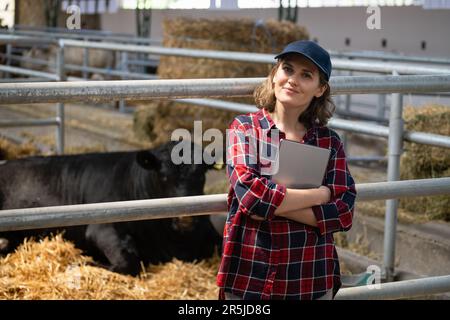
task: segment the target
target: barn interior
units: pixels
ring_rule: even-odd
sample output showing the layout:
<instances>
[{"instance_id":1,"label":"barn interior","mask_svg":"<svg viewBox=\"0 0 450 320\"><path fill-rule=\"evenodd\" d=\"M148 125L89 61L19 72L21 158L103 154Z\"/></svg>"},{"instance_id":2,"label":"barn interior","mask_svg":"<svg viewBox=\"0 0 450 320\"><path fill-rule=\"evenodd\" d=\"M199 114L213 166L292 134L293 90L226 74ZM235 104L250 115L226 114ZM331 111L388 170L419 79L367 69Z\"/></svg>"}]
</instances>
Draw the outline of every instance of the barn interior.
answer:
<instances>
[{"instance_id":1,"label":"barn interior","mask_svg":"<svg viewBox=\"0 0 450 320\"><path fill-rule=\"evenodd\" d=\"M239 0L166 1L126 0L65 1L49 0L0 0L0 167L5 162L34 156L73 155L112 152L128 152L156 148L168 142L175 129L185 129L193 140L207 146L211 142L202 135L209 129L217 129L223 136L234 116L256 110L251 94L203 94L184 96L180 89L172 97L152 98L159 88L145 95L145 81L139 94L126 88L137 81L265 78L274 63L273 56L289 42L301 39L317 41L331 52L337 89L332 93L336 109L330 125L343 139L350 170L363 196L356 203L352 230L334 234L341 263L343 289L361 287L370 275L369 266L379 266L382 271L381 283L401 283L417 278L441 283L439 291L426 282L420 290L413 288L399 294L388 291L376 299L415 299L448 300L450 296L450 63L450 42L442 41L450 27L450 7L443 2L420 0L385 1L302 1L268 0L255 2ZM217 298L216 276L220 259L220 251L206 259L189 262L175 258L170 262L142 265L139 276L122 275L105 269L58 233L42 239L27 239L13 252L0 256L0 299L69 299L208 300ZM84 83L93 93L65 99L60 98L71 90L68 86L59 97L35 97L19 90L41 83L52 85ZM220 163L206 173L204 195L226 194L229 188L224 165ZM217 210L210 216L223 221L224 213ZM192 219L180 216L177 221L188 226ZM107 91L108 82L125 86ZM366 87L358 86L359 78L364 76ZM195 121L201 121L201 132L196 130ZM394 183L404 180L411 181L401 186ZM0 209L0 235L3 221ZM0 250L5 243L0 239Z\"/></svg>"}]
</instances>

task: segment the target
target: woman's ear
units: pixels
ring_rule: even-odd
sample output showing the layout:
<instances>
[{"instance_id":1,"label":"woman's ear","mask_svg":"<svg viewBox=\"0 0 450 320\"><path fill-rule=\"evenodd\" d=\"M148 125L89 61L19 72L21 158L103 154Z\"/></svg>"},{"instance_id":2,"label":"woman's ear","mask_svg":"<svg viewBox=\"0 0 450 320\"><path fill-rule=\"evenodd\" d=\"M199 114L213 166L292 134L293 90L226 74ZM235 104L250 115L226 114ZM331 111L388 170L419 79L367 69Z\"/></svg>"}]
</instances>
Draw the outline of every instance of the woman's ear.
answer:
<instances>
[{"instance_id":1,"label":"woman's ear","mask_svg":"<svg viewBox=\"0 0 450 320\"><path fill-rule=\"evenodd\" d=\"M327 82L326 84L318 88L318 90L315 95L316 98L319 98L324 94L328 87L329 86Z\"/></svg>"}]
</instances>

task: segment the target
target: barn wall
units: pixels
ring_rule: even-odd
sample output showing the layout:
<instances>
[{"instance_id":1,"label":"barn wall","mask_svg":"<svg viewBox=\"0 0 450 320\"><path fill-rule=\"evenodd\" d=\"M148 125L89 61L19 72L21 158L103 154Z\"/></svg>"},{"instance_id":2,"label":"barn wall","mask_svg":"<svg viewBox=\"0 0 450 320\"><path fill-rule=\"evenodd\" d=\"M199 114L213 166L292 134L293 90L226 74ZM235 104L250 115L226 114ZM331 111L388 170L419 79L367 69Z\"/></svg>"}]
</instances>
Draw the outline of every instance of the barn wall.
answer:
<instances>
[{"instance_id":1,"label":"barn wall","mask_svg":"<svg viewBox=\"0 0 450 320\"><path fill-rule=\"evenodd\" d=\"M366 21L369 16L365 7L340 7L336 8L299 8L299 24L306 26L310 33L312 38L316 38L321 44L330 49L340 50L344 49L357 50L383 50L415 55L440 56L450 56L450 42L442 39L447 39L450 28L450 10L425 10L420 7L381 7L381 30L369 30L366 26ZM204 18L233 17L250 17L257 19L277 18L278 13L277 9L243 9L236 11L208 10L153 10L151 32L153 38L162 39L162 22L164 18L171 18L181 16ZM101 19L101 29L124 33L135 33L136 29L135 13L131 10L121 10L116 14L102 14ZM381 44L383 38L387 40L387 46L384 50ZM421 41L426 41L426 50L421 50ZM345 38L350 38L350 45L346 47Z\"/></svg>"}]
</instances>

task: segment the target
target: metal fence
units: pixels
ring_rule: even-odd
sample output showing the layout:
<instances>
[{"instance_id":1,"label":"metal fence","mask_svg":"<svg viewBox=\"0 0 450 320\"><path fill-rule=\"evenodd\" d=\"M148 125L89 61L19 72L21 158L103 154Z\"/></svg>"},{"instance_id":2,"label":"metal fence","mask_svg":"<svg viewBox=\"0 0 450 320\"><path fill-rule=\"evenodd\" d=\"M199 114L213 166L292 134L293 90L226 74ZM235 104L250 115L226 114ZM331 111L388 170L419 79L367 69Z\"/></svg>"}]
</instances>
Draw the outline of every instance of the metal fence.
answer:
<instances>
[{"instance_id":1,"label":"metal fence","mask_svg":"<svg viewBox=\"0 0 450 320\"><path fill-rule=\"evenodd\" d=\"M444 275L446 276L429 277L425 278L378 284L380 285L374 284L349 288L340 289L335 298L337 300L376 300L399 299L407 299L427 296L440 293L450 292L450 275Z\"/></svg>"},{"instance_id":2,"label":"metal fence","mask_svg":"<svg viewBox=\"0 0 450 320\"><path fill-rule=\"evenodd\" d=\"M80 41L60 38L66 34L75 37L80 37L77 33L63 33L59 29L57 34L49 33L42 29L30 31L45 33L45 41L29 35L25 35L24 31L4 34L0 34L0 42L7 43L9 50L12 43L23 43L41 41L41 43L56 44L62 47L77 47L84 48L83 55L83 66L65 65L63 70L82 70L84 79L89 71L110 76L120 76L124 79L131 77L135 79L151 79L157 76L138 73L129 71L127 66L130 62L127 57L129 52L140 52L146 54L151 53L159 55L170 55L200 58L223 59L259 63L274 63L273 57L269 54L234 52L157 47L153 46L110 43L106 42ZM444 67L432 67L414 64L392 64L342 59L333 58L333 64L337 74L341 69L357 71L390 73L395 72L402 74L450 74L450 66ZM87 67L89 48L110 50L121 52L120 70L115 70ZM388 121L384 117L386 95L380 93L378 101L378 117L362 115L350 111L351 97L348 93L345 99L345 111L337 110L338 115L354 116L358 119L376 121L380 123ZM43 73L27 70L13 69L0 66L0 70L15 72L21 74L36 76L43 76ZM36 61L36 59L22 58L11 54L8 49L7 60L7 66L11 59L45 64L45 61ZM120 111L125 111L125 101L120 100ZM99 34L98 30L90 32L83 32L83 34ZM101 32L103 39L109 39L105 32ZM54 79L58 76L48 74L48 79ZM341 97L337 96L338 106ZM72 77L67 80L77 80ZM347 140L345 134L342 139Z\"/></svg>"},{"instance_id":3,"label":"metal fence","mask_svg":"<svg viewBox=\"0 0 450 320\"><path fill-rule=\"evenodd\" d=\"M214 97L245 96L251 94L256 86L265 79L259 78L249 78L247 79L206 79L184 80L154 80L71 82L48 83L0 84L0 103L22 103L57 102L58 142L58 150L63 150L64 142L63 132L64 116L63 103L71 101L89 101L93 102L108 101L115 99L132 100ZM434 68L419 69L412 67L403 68L383 65L384 71L393 71L395 76L382 76L370 77L366 76L336 77L331 78L332 94L379 93L393 93L389 128L383 126L339 119L330 120L330 126L342 130L388 137L389 142L388 181L399 180L399 164L403 140L438 146L450 147L450 137L414 132L404 132L402 116L402 93L418 92L450 92L450 70ZM387 277L392 278L394 267L397 200L388 200L386 213L384 266ZM200 57L221 58L217 53L203 50L196 50L165 48L157 48L155 52L147 48L127 45L123 47L114 43L115 50L139 50L161 54L196 56ZM91 48L113 49L110 44L104 43L89 44L83 41L59 40L57 80L65 80L63 55L64 45L70 45ZM236 53L239 56L231 56L232 59L245 61L251 57L253 61L268 62L267 55ZM428 72L435 75L398 76L397 69L402 73L415 73ZM358 65L351 61L347 64L340 65L358 71ZM373 64L362 66L365 71L375 70ZM40 73L33 73L33 76L50 76ZM237 111L244 111L239 106L235 105ZM228 60L231 53L225 53ZM4 122L3 125L13 125Z\"/></svg>"},{"instance_id":4,"label":"metal fence","mask_svg":"<svg viewBox=\"0 0 450 320\"><path fill-rule=\"evenodd\" d=\"M5 210L0 210L0 232L4 231L67 226L100 223L107 223L188 216L192 216L223 213L227 211L226 194L212 195L128 201L48 207ZM379 288L370 285L344 289L340 289L335 299L393 299L408 298L446 292L450 291L450 276L435 277L381 284ZM357 195L357 201L367 201L394 198L408 196L419 196L443 194L450 194L450 177L446 178L389 182L369 183L356 185Z\"/></svg>"},{"instance_id":5,"label":"metal fence","mask_svg":"<svg viewBox=\"0 0 450 320\"><path fill-rule=\"evenodd\" d=\"M141 200L125 201L61 206L0 210L0 232L15 230L19 230L52 227L131 221L203 215L223 213L227 211L226 194L211 195ZM357 201L370 201L413 196L427 196L445 194L450 194L450 177L444 178L426 179L402 181L356 184L357 196Z\"/></svg>"}]
</instances>

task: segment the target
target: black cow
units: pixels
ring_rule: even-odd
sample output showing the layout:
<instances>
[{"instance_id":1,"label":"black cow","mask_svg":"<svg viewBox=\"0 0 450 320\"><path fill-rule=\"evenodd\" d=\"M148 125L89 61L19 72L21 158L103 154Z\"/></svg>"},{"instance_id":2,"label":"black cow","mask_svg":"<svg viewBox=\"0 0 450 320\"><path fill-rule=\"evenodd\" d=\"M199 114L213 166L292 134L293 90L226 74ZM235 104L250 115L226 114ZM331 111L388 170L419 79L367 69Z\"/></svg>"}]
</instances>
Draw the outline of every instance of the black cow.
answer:
<instances>
[{"instance_id":1,"label":"black cow","mask_svg":"<svg viewBox=\"0 0 450 320\"><path fill-rule=\"evenodd\" d=\"M153 150L132 152L96 153L91 154L27 158L5 162L0 165L0 209L8 209L105 202L198 195L203 194L207 164L175 165L171 160L171 151L175 143L171 142ZM221 237L214 229L208 216L164 219L71 227L65 228L64 236L100 263L108 266L110 270L135 276L140 270L140 261L146 264L170 261L174 257L186 261L210 257L221 245ZM44 236L57 229L41 229L30 231L17 231L0 233L0 238L8 239L7 252L11 251L27 236Z\"/></svg>"}]
</instances>

